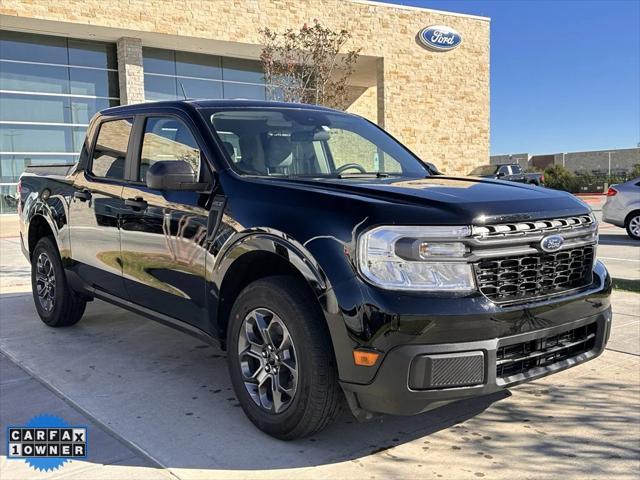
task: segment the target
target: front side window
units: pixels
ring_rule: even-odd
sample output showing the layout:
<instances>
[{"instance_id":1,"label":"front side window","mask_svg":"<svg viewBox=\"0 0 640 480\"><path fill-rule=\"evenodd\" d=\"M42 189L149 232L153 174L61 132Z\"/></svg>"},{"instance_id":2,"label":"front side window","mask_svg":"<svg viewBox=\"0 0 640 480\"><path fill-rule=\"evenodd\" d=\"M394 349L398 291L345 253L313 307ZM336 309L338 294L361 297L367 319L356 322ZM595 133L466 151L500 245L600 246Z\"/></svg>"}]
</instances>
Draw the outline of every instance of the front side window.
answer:
<instances>
[{"instance_id":1,"label":"front side window","mask_svg":"<svg viewBox=\"0 0 640 480\"><path fill-rule=\"evenodd\" d=\"M149 167L158 161L184 161L190 164L196 174L200 169L200 151L193 135L188 127L181 121L173 117L151 117L146 120L138 175L138 181L142 182L146 181L146 173Z\"/></svg>"},{"instance_id":2,"label":"front side window","mask_svg":"<svg viewBox=\"0 0 640 480\"><path fill-rule=\"evenodd\" d=\"M281 177L328 177L333 178L394 176L412 178L423 178L429 173L420 161L383 131L360 117L344 114L307 109L283 108L244 108L225 110L202 109L202 114L208 120L224 146L234 170L240 174Z\"/></svg>"},{"instance_id":3,"label":"front side window","mask_svg":"<svg viewBox=\"0 0 640 480\"><path fill-rule=\"evenodd\" d=\"M127 119L112 120L104 122L100 125L95 147L94 148L90 171L94 176L113 179L124 179L125 162L128 145L133 123L133 118L125 118Z\"/></svg>"},{"instance_id":4,"label":"front side window","mask_svg":"<svg viewBox=\"0 0 640 480\"><path fill-rule=\"evenodd\" d=\"M509 170L508 166L501 166L498 171L497 173L500 174L505 175L509 175Z\"/></svg>"}]
</instances>

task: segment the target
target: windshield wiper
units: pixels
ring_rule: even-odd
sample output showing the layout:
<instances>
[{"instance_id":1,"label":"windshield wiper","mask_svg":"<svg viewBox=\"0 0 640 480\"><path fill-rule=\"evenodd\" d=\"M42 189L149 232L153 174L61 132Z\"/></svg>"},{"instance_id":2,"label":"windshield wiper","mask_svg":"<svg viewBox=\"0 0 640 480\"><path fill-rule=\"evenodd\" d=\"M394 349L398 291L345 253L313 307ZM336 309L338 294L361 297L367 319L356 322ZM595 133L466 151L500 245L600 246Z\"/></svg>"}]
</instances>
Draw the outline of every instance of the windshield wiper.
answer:
<instances>
[{"instance_id":1,"label":"windshield wiper","mask_svg":"<svg viewBox=\"0 0 640 480\"><path fill-rule=\"evenodd\" d=\"M344 173L336 175L336 178L344 179L353 178L361 178L365 179L370 178L388 178L391 174L384 172L378 172L374 173Z\"/></svg>"},{"instance_id":2,"label":"windshield wiper","mask_svg":"<svg viewBox=\"0 0 640 480\"><path fill-rule=\"evenodd\" d=\"M360 178L364 179L375 178L387 178L391 176L401 176L401 174L392 174L384 172L370 173L363 173L360 172L356 173L328 174L317 173L309 174L271 174L267 176L272 178L295 179L356 179Z\"/></svg>"}]
</instances>

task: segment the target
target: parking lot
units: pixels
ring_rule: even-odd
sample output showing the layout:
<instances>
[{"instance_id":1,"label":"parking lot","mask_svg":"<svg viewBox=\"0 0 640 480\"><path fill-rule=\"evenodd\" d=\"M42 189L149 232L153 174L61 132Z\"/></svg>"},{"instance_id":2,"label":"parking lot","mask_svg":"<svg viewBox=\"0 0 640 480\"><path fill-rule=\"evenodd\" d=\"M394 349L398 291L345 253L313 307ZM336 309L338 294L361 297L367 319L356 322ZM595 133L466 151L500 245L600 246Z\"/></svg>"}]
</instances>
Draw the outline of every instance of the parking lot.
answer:
<instances>
[{"instance_id":1,"label":"parking lot","mask_svg":"<svg viewBox=\"0 0 640 480\"><path fill-rule=\"evenodd\" d=\"M37 317L30 292L28 265L20 253L18 239L8 234L0 240L2 274L0 280L0 438L2 479L47 478L347 478L512 478L637 478L640 468L640 294L615 290L613 298L614 328L607 350L598 359L557 375L484 398L463 401L411 418L387 417L377 422L358 424L345 412L332 427L309 439L285 443L261 434L244 416L231 389L223 353L192 338L100 301L91 302L81 323L69 329L49 329ZM6 459L6 425L20 424L41 413L55 414L76 425L88 425L90 442L87 461L73 461L54 473L37 473L21 461ZM602 225L598 254L616 278L640 279L640 248L625 236L623 229Z\"/></svg>"}]
</instances>

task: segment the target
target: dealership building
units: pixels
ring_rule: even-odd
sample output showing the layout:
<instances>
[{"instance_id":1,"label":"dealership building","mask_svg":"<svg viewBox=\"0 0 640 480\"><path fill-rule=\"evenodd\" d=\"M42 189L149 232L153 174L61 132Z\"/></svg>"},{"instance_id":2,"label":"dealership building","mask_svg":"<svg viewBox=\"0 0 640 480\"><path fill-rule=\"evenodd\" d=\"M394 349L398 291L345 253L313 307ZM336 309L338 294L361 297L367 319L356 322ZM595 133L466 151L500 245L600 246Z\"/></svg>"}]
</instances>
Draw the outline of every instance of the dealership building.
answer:
<instances>
[{"instance_id":1,"label":"dealership building","mask_svg":"<svg viewBox=\"0 0 640 480\"><path fill-rule=\"evenodd\" d=\"M77 159L90 118L99 110L114 105L183 98L183 89L189 98L235 98L268 99L259 57L261 50L259 29L267 27L276 31L296 29L315 20L335 30L346 29L353 35L345 49L360 49L360 57L350 81L348 111L360 114L385 128L425 160L432 162L447 173L465 174L475 166L489 162L489 18L358 0L233 0L183 0L178 2L159 0L1 0L0 7L0 187L2 198L0 214L15 211L16 181L27 164L72 163ZM458 46L445 50L423 42L421 32L430 26L443 26L456 32Z\"/></svg>"}]
</instances>

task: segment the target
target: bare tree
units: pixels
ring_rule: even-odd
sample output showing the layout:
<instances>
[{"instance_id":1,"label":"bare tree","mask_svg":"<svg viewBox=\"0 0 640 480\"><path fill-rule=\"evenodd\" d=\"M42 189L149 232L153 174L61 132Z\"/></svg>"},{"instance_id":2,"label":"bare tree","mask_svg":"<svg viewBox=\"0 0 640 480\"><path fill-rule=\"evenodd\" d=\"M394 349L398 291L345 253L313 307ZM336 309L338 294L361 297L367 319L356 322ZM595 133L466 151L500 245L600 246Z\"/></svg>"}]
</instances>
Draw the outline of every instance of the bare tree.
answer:
<instances>
[{"instance_id":1,"label":"bare tree","mask_svg":"<svg viewBox=\"0 0 640 480\"><path fill-rule=\"evenodd\" d=\"M290 29L279 33L266 28L261 30L263 48L260 58L263 66L269 99L316 104L343 109L347 107L348 80L353 73L360 49L342 51L352 35L346 30L335 31L322 25L315 19L312 26L305 24L297 31Z\"/></svg>"}]
</instances>

